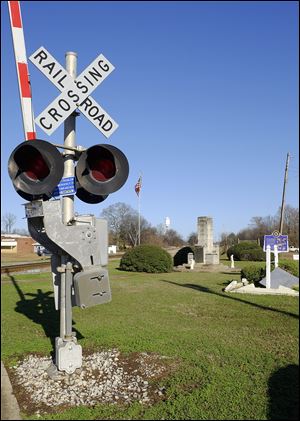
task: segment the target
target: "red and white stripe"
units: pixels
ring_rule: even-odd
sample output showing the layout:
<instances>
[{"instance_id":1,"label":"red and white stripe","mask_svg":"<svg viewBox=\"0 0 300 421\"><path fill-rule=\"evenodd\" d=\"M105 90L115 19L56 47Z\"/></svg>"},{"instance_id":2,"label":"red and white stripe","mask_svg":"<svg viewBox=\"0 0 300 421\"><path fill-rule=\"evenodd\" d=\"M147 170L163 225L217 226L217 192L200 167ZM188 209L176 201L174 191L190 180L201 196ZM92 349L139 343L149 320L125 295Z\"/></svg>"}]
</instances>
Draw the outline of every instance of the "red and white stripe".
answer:
<instances>
[{"instance_id":1,"label":"red and white stripe","mask_svg":"<svg viewBox=\"0 0 300 421\"><path fill-rule=\"evenodd\" d=\"M26 141L36 139L34 116L32 106L32 100L31 91L28 68L24 36L23 29L20 6L20 1L8 1L10 19L12 34L15 57L18 79L23 122Z\"/></svg>"}]
</instances>

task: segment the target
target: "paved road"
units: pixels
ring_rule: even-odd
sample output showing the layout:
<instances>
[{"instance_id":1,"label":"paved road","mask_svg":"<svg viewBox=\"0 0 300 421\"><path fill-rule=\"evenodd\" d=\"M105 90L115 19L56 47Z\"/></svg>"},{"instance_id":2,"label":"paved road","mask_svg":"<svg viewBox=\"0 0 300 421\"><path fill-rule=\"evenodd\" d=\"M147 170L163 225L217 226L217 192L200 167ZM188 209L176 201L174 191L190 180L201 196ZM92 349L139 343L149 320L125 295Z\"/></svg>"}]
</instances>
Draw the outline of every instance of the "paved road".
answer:
<instances>
[{"instance_id":1,"label":"paved road","mask_svg":"<svg viewBox=\"0 0 300 421\"><path fill-rule=\"evenodd\" d=\"M6 370L1 360L1 420L21 420L19 408L17 401L13 393L12 387Z\"/></svg>"}]
</instances>

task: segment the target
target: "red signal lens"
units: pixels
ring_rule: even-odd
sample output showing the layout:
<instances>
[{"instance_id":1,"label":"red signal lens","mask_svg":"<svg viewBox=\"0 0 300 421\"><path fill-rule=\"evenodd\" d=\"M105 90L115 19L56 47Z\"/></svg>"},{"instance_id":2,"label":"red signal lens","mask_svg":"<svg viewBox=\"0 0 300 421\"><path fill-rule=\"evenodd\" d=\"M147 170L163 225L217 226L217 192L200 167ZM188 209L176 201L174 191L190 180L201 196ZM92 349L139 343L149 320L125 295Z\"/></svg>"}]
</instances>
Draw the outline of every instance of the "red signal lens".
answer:
<instances>
[{"instance_id":1,"label":"red signal lens","mask_svg":"<svg viewBox=\"0 0 300 421\"><path fill-rule=\"evenodd\" d=\"M101 155L99 158L99 154L93 157L90 152L87 159L87 163L92 176L95 180L103 182L109 180L116 175L116 168L114 158L112 154L108 151L101 148Z\"/></svg>"},{"instance_id":2,"label":"red signal lens","mask_svg":"<svg viewBox=\"0 0 300 421\"><path fill-rule=\"evenodd\" d=\"M110 194L118 190L124 184L127 179L129 171L128 161L125 155L117 148L111 145L98 144L91 147L82 152L79 158L75 171L77 182L77 192L76 194L79 199L87 203L101 203Z\"/></svg>"},{"instance_id":3,"label":"red signal lens","mask_svg":"<svg viewBox=\"0 0 300 421\"><path fill-rule=\"evenodd\" d=\"M50 171L48 166L41 153L36 149L32 147L25 148L20 148L17 152L15 156L15 160L18 166L19 166L20 172L25 172L28 178L35 180L41 181L49 175Z\"/></svg>"}]
</instances>

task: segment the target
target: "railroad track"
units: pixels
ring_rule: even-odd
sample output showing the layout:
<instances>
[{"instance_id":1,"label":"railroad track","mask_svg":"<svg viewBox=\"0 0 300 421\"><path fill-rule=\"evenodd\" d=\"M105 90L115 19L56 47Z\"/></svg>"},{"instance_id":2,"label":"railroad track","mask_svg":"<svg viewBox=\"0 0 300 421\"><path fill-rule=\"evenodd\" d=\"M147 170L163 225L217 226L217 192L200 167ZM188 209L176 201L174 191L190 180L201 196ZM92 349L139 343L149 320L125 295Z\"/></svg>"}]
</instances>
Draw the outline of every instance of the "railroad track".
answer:
<instances>
[{"instance_id":1,"label":"railroad track","mask_svg":"<svg viewBox=\"0 0 300 421\"><path fill-rule=\"evenodd\" d=\"M9 273L22 272L31 271L42 268L49 268L50 271L51 269L51 264L50 260L46 261L33 262L23 263L17 263L9 265L5 265L1 266L1 274ZM109 260L115 260L120 258L123 254L124 253L117 253L119 254L109 255Z\"/></svg>"},{"instance_id":2,"label":"railroad track","mask_svg":"<svg viewBox=\"0 0 300 421\"><path fill-rule=\"evenodd\" d=\"M36 269L47 268L51 269L50 265L50 261L42 261L38 262L22 263L18 264L6 265L1 266L1 274L9 273L22 272L31 271Z\"/></svg>"}]
</instances>

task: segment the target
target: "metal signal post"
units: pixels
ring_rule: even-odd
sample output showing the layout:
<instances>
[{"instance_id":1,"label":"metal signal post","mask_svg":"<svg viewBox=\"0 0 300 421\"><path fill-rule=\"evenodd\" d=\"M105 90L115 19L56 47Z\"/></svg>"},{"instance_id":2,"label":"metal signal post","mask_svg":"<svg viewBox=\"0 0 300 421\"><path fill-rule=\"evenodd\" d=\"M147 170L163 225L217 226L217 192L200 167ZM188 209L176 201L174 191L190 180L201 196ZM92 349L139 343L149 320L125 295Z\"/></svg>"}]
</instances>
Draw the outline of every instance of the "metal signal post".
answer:
<instances>
[{"instance_id":1,"label":"metal signal post","mask_svg":"<svg viewBox=\"0 0 300 421\"><path fill-rule=\"evenodd\" d=\"M56 367L60 370L64 370L70 373L76 369L81 367L82 363L82 347L75 342L77 342L74 331L72 333L72 305L73 267L69 257L66 253L59 257L61 263L59 268L60 276L60 283L59 287L60 295L60 336L55 339L55 361ZM64 146L76 149L75 124L76 113L74 112L65 120L64 127ZM62 220L65 225L71 225L74 218L74 195L67 195L62 198ZM65 149L64 154L64 177L74 177L75 171L74 164L75 152L69 149ZM66 69L72 78L76 79L77 63L77 54L73 52L66 52ZM52 266L56 265L58 255L53 257L54 263ZM68 351L64 352L67 346Z\"/></svg>"},{"instance_id":2,"label":"metal signal post","mask_svg":"<svg viewBox=\"0 0 300 421\"><path fill-rule=\"evenodd\" d=\"M76 112L74 112L65 120L64 127L64 145L68 147L76 147L75 128L75 124ZM72 195L63 197L63 222L66 224L70 224L74 217L74 195ZM64 177L74 177L75 171L74 164L75 152L70 150L65 150L64 167ZM77 54L73 52L66 52L66 69L73 79L77 78L76 77L77 69Z\"/></svg>"},{"instance_id":3,"label":"metal signal post","mask_svg":"<svg viewBox=\"0 0 300 421\"><path fill-rule=\"evenodd\" d=\"M22 109L22 114L26 139L14 148L8 162L8 171L15 190L28 203L24 203L29 232L32 238L52 253L51 262L55 309L60 311L60 336L55 339L55 361L47 371L54 379L58 370L71 374L82 365L82 347L77 343L76 334L72 330L72 305L82 309L112 301L107 267L108 261L108 229L106 220L92 215L74 215L74 196L85 202L91 204L101 203L112 193L121 188L128 178L129 168L128 160L121 150L112 145L98 144L85 148L76 146L75 129L76 109L78 108L107 139L119 126L89 94L114 70L114 66L101 54L77 77L77 54L73 52L66 52L66 68L60 65L45 48L41 47L32 54L29 60L62 92L36 119L40 127L49 135L64 122L64 145L58 145L36 138L31 102L31 96L19 2L10 1L9 4ZM58 151L57 147L64 149L63 155ZM34 142L27 141L35 138Z\"/></svg>"}]
</instances>

